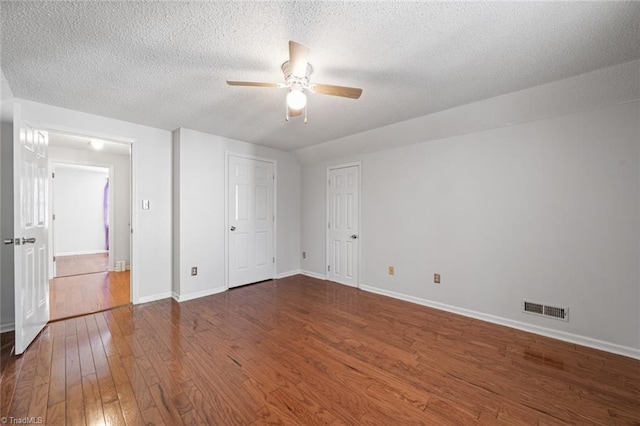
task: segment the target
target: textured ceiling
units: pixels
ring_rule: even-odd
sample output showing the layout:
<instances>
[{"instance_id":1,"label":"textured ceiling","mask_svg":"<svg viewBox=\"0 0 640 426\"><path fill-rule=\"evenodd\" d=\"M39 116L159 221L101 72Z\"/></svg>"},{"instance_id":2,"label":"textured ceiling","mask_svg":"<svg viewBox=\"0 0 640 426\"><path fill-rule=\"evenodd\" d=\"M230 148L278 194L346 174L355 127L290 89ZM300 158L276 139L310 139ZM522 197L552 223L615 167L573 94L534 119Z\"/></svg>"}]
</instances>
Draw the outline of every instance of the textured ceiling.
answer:
<instances>
[{"instance_id":1,"label":"textured ceiling","mask_svg":"<svg viewBox=\"0 0 640 426\"><path fill-rule=\"evenodd\" d=\"M1 2L1 67L16 97L172 130L184 127L286 150L292 150L517 90L640 58L640 2L254 2ZM291 39L311 46L312 82L363 87L361 100L309 94L309 125L304 125L300 119L284 122L284 90L278 89L232 87L225 85L226 79L281 82L280 64L288 58L287 42Z\"/></svg>"}]
</instances>

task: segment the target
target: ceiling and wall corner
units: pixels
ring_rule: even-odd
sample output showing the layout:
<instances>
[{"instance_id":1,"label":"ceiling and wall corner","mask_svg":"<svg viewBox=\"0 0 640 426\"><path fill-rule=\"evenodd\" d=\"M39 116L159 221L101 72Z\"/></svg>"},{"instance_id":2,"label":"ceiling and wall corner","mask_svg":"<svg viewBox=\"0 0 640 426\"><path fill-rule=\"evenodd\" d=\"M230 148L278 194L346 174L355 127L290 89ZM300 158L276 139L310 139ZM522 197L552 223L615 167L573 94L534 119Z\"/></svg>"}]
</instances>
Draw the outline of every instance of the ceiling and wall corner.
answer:
<instances>
[{"instance_id":1,"label":"ceiling and wall corner","mask_svg":"<svg viewBox=\"0 0 640 426\"><path fill-rule=\"evenodd\" d=\"M182 127L290 151L558 80L640 58L640 2L179 2L1 2L2 68L16 97L169 130ZM284 121L284 92L274 89L229 87L225 80L282 81L281 63L288 58L287 42L290 38L311 47L310 62L314 67L313 82L363 87L364 93L359 101L310 94L308 126L300 120Z\"/></svg>"},{"instance_id":2,"label":"ceiling and wall corner","mask_svg":"<svg viewBox=\"0 0 640 426\"><path fill-rule=\"evenodd\" d=\"M480 101L382 127L293 151L301 164L309 164L394 148L458 135L503 127L640 99L640 59L561 80Z\"/></svg>"},{"instance_id":3,"label":"ceiling and wall corner","mask_svg":"<svg viewBox=\"0 0 640 426\"><path fill-rule=\"evenodd\" d=\"M13 122L13 111L12 107L13 93L0 66L0 122Z\"/></svg>"},{"instance_id":4,"label":"ceiling and wall corner","mask_svg":"<svg viewBox=\"0 0 640 426\"><path fill-rule=\"evenodd\" d=\"M13 93L1 67L0 68L0 99L3 101L8 100L13 98Z\"/></svg>"}]
</instances>

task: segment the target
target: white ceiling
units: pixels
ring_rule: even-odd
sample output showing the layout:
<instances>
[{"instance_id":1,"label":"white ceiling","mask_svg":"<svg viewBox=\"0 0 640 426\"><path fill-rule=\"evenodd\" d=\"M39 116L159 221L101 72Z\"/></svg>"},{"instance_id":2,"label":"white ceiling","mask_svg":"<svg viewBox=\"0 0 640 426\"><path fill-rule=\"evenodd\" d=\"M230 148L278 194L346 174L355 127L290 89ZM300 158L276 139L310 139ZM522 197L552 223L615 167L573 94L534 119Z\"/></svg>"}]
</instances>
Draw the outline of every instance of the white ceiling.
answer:
<instances>
[{"instance_id":1,"label":"white ceiling","mask_svg":"<svg viewBox=\"0 0 640 426\"><path fill-rule=\"evenodd\" d=\"M180 126L286 150L293 150L419 116L640 58L640 2L188 2L1 2L1 67L16 97L172 130ZM280 64L288 58L287 42L291 39L311 46L312 82L363 87L362 99L358 100L310 94L308 102L309 124L305 126L300 119L284 122L284 91L276 89L229 87L225 79L281 82Z\"/></svg>"}]
</instances>

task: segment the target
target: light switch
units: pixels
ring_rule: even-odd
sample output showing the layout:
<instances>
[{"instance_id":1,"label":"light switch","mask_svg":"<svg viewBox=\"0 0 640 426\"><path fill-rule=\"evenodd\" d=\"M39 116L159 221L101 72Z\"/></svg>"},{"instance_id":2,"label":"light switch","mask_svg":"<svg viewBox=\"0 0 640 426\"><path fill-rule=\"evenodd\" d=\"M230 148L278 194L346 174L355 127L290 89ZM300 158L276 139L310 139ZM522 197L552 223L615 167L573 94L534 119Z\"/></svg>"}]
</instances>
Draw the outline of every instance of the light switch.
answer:
<instances>
[{"instance_id":1,"label":"light switch","mask_svg":"<svg viewBox=\"0 0 640 426\"><path fill-rule=\"evenodd\" d=\"M142 200L142 209L145 210L149 210L150 206L150 204L149 200Z\"/></svg>"}]
</instances>

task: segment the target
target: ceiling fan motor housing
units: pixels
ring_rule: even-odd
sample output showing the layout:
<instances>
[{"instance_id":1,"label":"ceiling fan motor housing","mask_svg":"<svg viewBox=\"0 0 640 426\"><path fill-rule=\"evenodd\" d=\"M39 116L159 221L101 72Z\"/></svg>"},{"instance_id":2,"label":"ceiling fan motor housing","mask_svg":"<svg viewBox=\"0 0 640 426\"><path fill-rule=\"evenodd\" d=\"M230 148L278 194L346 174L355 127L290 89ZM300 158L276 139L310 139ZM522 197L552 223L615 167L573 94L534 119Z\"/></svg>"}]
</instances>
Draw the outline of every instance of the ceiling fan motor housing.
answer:
<instances>
[{"instance_id":1,"label":"ceiling fan motor housing","mask_svg":"<svg viewBox=\"0 0 640 426\"><path fill-rule=\"evenodd\" d=\"M313 72L313 68L311 64L307 63L305 74L304 76L297 76L293 75L291 70L290 61L287 61L282 64L281 68L283 72L287 86L292 88L309 89L310 76Z\"/></svg>"}]
</instances>

